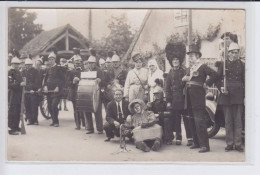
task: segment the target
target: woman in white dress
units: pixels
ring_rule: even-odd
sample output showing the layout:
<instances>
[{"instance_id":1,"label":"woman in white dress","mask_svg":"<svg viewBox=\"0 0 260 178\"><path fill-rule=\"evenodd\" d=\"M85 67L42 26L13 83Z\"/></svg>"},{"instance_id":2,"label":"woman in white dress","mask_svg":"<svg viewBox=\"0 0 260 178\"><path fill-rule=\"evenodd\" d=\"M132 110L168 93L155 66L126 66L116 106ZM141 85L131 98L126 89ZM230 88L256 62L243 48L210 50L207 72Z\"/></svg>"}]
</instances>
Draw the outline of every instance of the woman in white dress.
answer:
<instances>
[{"instance_id":1,"label":"woman in white dress","mask_svg":"<svg viewBox=\"0 0 260 178\"><path fill-rule=\"evenodd\" d=\"M155 81L157 79L159 79L161 81L161 85L163 85L163 79L164 81L163 75L163 71L159 69L158 63L157 63L155 59L150 59L148 62L149 71L148 80L149 92L150 102L153 102L154 98L153 100L153 91L157 84Z\"/></svg>"},{"instance_id":2,"label":"woman in white dress","mask_svg":"<svg viewBox=\"0 0 260 178\"><path fill-rule=\"evenodd\" d=\"M135 64L135 68L129 71L127 75L124 87L124 98L130 102L133 100L139 98L137 99L145 100L145 90L147 90L148 72L148 70L144 68L143 67L143 59L140 54L137 54L132 57L132 58Z\"/></svg>"}]
</instances>

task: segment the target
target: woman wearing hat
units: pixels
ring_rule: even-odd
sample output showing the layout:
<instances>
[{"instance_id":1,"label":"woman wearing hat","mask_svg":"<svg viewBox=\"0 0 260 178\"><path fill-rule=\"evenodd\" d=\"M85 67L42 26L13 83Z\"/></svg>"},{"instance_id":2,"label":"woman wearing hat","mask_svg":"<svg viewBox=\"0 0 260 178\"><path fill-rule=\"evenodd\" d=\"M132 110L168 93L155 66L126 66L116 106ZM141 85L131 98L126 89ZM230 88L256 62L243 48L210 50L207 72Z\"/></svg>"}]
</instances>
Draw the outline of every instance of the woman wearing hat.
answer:
<instances>
[{"instance_id":1,"label":"woman wearing hat","mask_svg":"<svg viewBox=\"0 0 260 178\"><path fill-rule=\"evenodd\" d=\"M137 54L132 57L135 66L134 69L130 70L127 75L124 87L124 97L130 102L135 99L138 98L142 100L146 99L145 98L145 91L147 87L148 75L148 70L142 67L143 63L143 59L140 54Z\"/></svg>"},{"instance_id":2,"label":"woman wearing hat","mask_svg":"<svg viewBox=\"0 0 260 178\"><path fill-rule=\"evenodd\" d=\"M186 133L186 137L188 141L187 146L192 146L192 137L188 119L184 114L184 102L185 98L183 92L185 84L182 80L186 73L186 70L182 66L182 64L186 54L186 46L182 43L167 43L165 50L167 59L172 68L170 70L167 76L165 83L165 90L167 105L168 108L171 108L171 112L172 118L165 119L165 134L166 144L172 144L172 140L174 139L173 131L176 131L176 145L180 145L182 140L181 119L183 114L183 119Z\"/></svg>"},{"instance_id":3,"label":"woman wearing hat","mask_svg":"<svg viewBox=\"0 0 260 178\"><path fill-rule=\"evenodd\" d=\"M159 122L158 121L155 116L153 112L149 111L146 110L147 107L143 101L139 99L135 99L128 105L129 111L134 115L129 115L126 120L126 126L129 127L134 127L133 131L135 142L136 147L139 149L143 150L145 152L149 152L151 148L154 151L158 151L161 145L161 138L162 134L161 127L155 123ZM139 134L137 133L148 136L147 137L147 138L141 136L136 136ZM148 133L146 134L142 134L142 131ZM148 130L152 128L153 126L154 130ZM152 136L148 138L151 134Z\"/></svg>"},{"instance_id":4,"label":"woman wearing hat","mask_svg":"<svg viewBox=\"0 0 260 178\"><path fill-rule=\"evenodd\" d=\"M154 98L153 100L153 91L156 86L157 86L156 79L160 79L158 80L162 81L161 83L163 83L163 78L164 80L163 75L163 71L159 69L159 67L157 61L155 59L151 59L148 61L148 65L149 71L148 80L149 92L150 102L153 102Z\"/></svg>"},{"instance_id":5,"label":"woman wearing hat","mask_svg":"<svg viewBox=\"0 0 260 178\"><path fill-rule=\"evenodd\" d=\"M193 145L190 147L191 149L200 148L199 153L202 153L210 151L208 135L207 130L207 121L204 114L206 105L205 96L205 91L204 86L206 85L211 86L217 77L217 73L212 69L202 62L200 58L202 55L197 45L191 45L188 52L190 65L189 71L187 75L183 77L182 81L186 82L185 99L185 106L187 107L190 118L190 125L192 133L193 141ZM207 79L208 75L210 77Z\"/></svg>"}]
</instances>

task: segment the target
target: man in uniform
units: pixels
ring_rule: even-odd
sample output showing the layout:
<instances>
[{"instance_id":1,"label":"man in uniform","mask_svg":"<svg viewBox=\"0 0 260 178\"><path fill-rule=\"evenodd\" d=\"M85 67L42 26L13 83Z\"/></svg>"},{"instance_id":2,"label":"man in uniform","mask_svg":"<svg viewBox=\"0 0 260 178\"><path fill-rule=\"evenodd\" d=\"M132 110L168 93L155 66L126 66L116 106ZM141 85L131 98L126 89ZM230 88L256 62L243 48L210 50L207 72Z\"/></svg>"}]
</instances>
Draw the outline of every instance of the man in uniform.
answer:
<instances>
[{"instance_id":1,"label":"man in uniform","mask_svg":"<svg viewBox=\"0 0 260 178\"><path fill-rule=\"evenodd\" d=\"M81 120L82 122L82 126L85 127L85 120L83 115L81 112L77 112L76 109L76 94L78 86L78 83L80 79L81 72L83 71L82 64L82 60L80 56L79 55L76 57L74 57L74 63L75 69L71 71L70 71L68 84L70 88L70 93L69 91L68 99L72 101L74 113L74 117L76 125L76 129L79 130L80 130Z\"/></svg>"},{"instance_id":2,"label":"man in uniform","mask_svg":"<svg viewBox=\"0 0 260 178\"><path fill-rule=\"evenodd\" d=\"M39 107L42 100L43 100L43 96L42 93L40 93L42 90L43 82L45 75L46 71L47 70L43 69L43 57L41 57L37 59L35 64L35 68L38 72L37 79L38 91L36 95L37 101L37 108ZM37 117L35 122L34 124L37 125L39 124L38 119L39 118ZM37 115L38 116L38 108L36 111L36 117Z\"/></svg>"},{"instance_id":3,"label":"man in uniform","mask_svg":"<svg viewBox=\"0 0 260 178\"><path fill-rule=\"evenodd\" d=\"M31 125L38 124L37 122L38 112L37 114L38 109L37 104L37 94L34 92L38 91L39 87L38 80L37 81L39 72L34 68L33 67L33 63L31 59L27 58L25 61L25 70L24 70L26 81L25 91L30 93L26 93L24 99L25 108L26 112L26 120L28 121L27 125Z\"/></svg>"},{"instance_id":4,"label":"man in uniform","mask_svg":"<svg viewBox=\"0 0 260 178\"><path fill-rule=\"evenodd\" d=\"M118 55L113 55L112 60L114 72L114 82L119 84L123 87L124 86L128 71L127 73L127 71L123 69L121 62L121 61Z\"/></svg>"},{"instance_id":5,"label":"man in uniform","mask_svg":"<svg viewBox=\"0 0 260 178\"><path fill-rule=\"evenodd\" d=\"M235 148L238 152L243 152L242 143L242 121L245 93L245 67L244 63L240 60L239 55L240 49L237 43L232 43L229 45L228 52L226 62L226 88L224 88L223 81L224 76L223 75L223 62L220 63L218 67L218 76L221 81L218 86L219 90L221 91L220 95L218 99L218 105L222 106L224 113L225 120L226 136L226 143L227 145L225 149L226 151L230 151Z\"/></svg>"},{"instance_id":6,"label":"man in uniform","mask_svg":"<svg viewBox=\"0 0 260 178\"><path fill-rule=\"evenodd\" d=\"M166 78L165 83L165 93L167 104L167 108L171 109L171 117L164 120L165 124L165 138L166 144L172 144L172 139L174 138L173 131L176 131L176 145L180 145L182 140L181 118L183 118L186 133L186 137L188 141L187 146L191 146L193 142L192 141L192 135L190 130L189 119L185 116L184 107L185 95L184 97L183 90L186 84L181 80L186 74L186 70L181 66L184 60L186 55L186 46L182 43L167 43L165 50L167 59L172 67L169 72Z\"/></svg>"},{"instance_id":7,"label":"man in uniform","mask_svg":"<svg viewBox=\"0 0 260 178\"><path fill-rule=\"evenodd\" d=\"M25 81L24 83L21 74L20 70L19 72L20 60L16 57L14 57L11 62L11 68L8 72L8 107L8 126L11 130L9 132L10 135L18 135L20 130L19 126L20 116L21 107L22 87L26 86L25 85Z\"/></svg>"},{"instance_id":8,"label":"man in uniform","mask_svg":"<svg viewBox=\"0 0 260 178\"><path fill-rule=\"evenodd\" d=\"M101 70L104 71L106 68L105 64L106 66L105 62L107 62L102 58L100 58L99 61L99 65Z\"/></svg>"},{"instance_id":9,"label":"man in uniform","mask_svg":"<svg viewBox=\"0 0 260 178\"><path fill-rule=\"evenodd\" d=\"M99 84L99 87L102 88L105 86L104 77L104 75L102 71L98 66L97 68L97 61L95 56L91 55L88 59L89 66L89 70L92 71L96 71L97 73L97 80ZM95 101L99 103L97 109L96 114L95 112L96 129L97 127L98 134L103 134L103 124L102 111L102 107L101 98L99 101ZM94 130L92 117L91 113L87 118L87 133L85 134L90 134L94 133Z\"/></svg>"},{"instance_id":10,"label":"man in uniform","mask_svg":"<svg viewBox=\"0 0 260 178\"><path fill-rule=\"evenodd\" d=\"M47 96L48 108L52 118L52 124L50 124L50 126L59 127L58 113L59 115L58 105L60 101L62 89L65 81L65 75L64 71L61 66L57 66L55 60L56 62L56 56L53 52L48 56L48 60L51 66L47 71L44 81L44 91L48 92Z\"/></svg>"},{"instance_id":11,"label":"man in uniform","mask_svg":"<svg viewBox=\"0 0 260 178\"><path fill-rule=\"evenodd\" d=\"M205 64L203 64L200 58L202 55L197 45L191 45L188 52L190 65L191 66L187 75L183 77L182 81L186 82L186 103L189 111L190 121L190 125L192 133L193 141L193 145L189 148L193 149L196 148L200 148L199 152L202 153L210 151L209 141L208 137L207 128L207 122L205 118L205 88L204 90L205 84L211 86L217 77L217 73L212 69ZM206 81L207 76L211 77Z\"/></svg>"}]
</instances>

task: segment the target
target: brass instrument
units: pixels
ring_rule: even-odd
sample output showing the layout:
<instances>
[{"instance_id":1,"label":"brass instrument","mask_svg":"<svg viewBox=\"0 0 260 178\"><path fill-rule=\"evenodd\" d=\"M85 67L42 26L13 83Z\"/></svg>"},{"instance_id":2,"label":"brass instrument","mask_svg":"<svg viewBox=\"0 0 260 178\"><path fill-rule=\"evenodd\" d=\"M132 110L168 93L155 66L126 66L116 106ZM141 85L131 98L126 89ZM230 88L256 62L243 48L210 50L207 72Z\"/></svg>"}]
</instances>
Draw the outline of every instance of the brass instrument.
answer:
<instances>
[{"instance_id":1,"label":"brass instrument","mask_svg":"<svg viewBox=\"0 0 260 178\"><path fill-rule=\"evenodd\" d=\"M124 126L122 123L120 126L120 152L128 152L128 150L126 148L125 136L123 131L124 127Z\"/></svg>"}]
</instances>

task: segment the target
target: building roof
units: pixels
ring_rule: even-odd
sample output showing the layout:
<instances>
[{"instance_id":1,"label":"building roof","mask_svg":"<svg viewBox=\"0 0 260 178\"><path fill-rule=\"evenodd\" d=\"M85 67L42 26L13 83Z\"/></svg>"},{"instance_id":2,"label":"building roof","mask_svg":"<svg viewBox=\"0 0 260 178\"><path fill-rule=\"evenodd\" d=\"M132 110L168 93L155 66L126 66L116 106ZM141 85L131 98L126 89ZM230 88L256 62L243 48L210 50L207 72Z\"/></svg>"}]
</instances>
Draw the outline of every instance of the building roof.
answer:
<instances>
[{"instance_id":1,"label":"building roof","mask_svg":"<svg viewBox=\"0 0 260 178\"><path fill-rule=\"evenodd\" d=\"M48 31L44 31L42 32L30 41L19 51L21 55L23 55L27 56L30 54L33 56L40 55L38 54L46 53L48 50L50 48L59 42L59 38L64 35L64 38L66 34L68 31L68 35L78 42L81 48L88 48L89 44L88 40L79 32L69 24L67 24L67 25L59 27L56 28ZM71 47L68 47L67 51L72 51Z\"/></svg>"}]
</instances>

